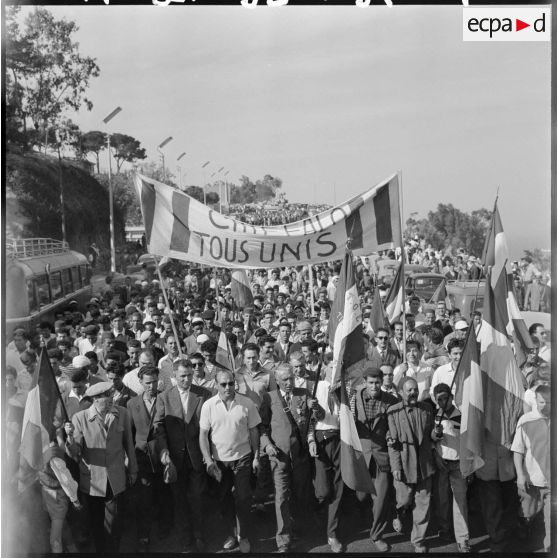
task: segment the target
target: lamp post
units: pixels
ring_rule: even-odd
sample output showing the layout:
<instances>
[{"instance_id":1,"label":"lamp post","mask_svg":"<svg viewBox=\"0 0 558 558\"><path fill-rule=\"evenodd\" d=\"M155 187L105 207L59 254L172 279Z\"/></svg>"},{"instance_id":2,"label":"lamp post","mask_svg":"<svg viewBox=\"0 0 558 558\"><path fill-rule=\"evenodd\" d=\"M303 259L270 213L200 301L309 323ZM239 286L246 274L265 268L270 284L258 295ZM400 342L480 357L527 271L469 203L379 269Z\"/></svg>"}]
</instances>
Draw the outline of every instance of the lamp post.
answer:
<instances>
[{"instance_id":1,"label":"lamp post","mask_svg":"<svg viewBox=\"0 0 558 558\"><path fill-rule=\"evenodd\" d=\"M222 176L219 180L219 212L222 213L222 189L223 183ZM224 167L225 166L221 166L218 170L217 173L221 173L223 171Z\"/></svg>"},{"instance_id":2,"label":"lamp post","mask_svg":"<svg viewBox=\"0 0 558 558\"><path fill-rule=\"evenodd\" d=\"M230 199L229 184L227 179L226 178L231 170L227 170L224 174L225 184L226 200L228 211L229 214L230 212Z\"/></svg>"},{"instance_id":3,"label":"lamp post","mask_svg":"<svg viewBox=\"0 0 558 558\"><path fill-rule=\"evenodd\" d=\"M179 189L182 190L182 183L181 166L178 164L177 164L177 168L179 177ZM186 155L186 152L183 152L177 159L177 163Z\"/></svg>"},{"instance_id":4,"label":"lamp post","mask_svg":"<svg viewBox=\"0 0 558 558\"><path fill-rule=\"evenodd\" d=\"M205 172L206 167L210 164L210 161L208 161L202 165L203 177L203 181L202 186L203 192L204 204L207 205L206 189L205 178Z\"/></svg>"},{"instance_id":5,"label":"lamp post","mask_svg":"<svg viewBox=\"0 0 558 558\"><path fill-rule=\"evenodd\" d=\"M168 136L162 143L158 145L157 150L161 156L162 160L162 165L163 181L164 183L166 179L165 168L165 163L164 154L162 150L162 148L166 146L169 142L173 140L173 136Z\"/></svg>"},{"instance_id":6,"label":"lamp post","mask_svg":"<svg viewBox=\"0 0 558 558\"><path fill-rule=\"evenodd\" d=\"M114 214L113 193L111 175L111 163L110 140L110 131L107 135L108 172L109 198L109 215L110 237L111 263L111 272L116 273L115 239L114 228ZM123 108L118 107L102 120L104 124L108 124Z\"/></svg>"}]
</instances>

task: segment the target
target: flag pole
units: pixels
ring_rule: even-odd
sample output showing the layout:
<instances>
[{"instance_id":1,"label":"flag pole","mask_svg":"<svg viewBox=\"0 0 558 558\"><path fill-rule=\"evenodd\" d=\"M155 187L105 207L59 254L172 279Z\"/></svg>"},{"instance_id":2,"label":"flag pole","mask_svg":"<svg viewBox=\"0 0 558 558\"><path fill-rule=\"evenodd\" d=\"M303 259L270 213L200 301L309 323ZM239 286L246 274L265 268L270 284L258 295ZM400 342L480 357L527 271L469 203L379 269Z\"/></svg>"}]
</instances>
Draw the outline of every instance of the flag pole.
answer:
<instances>
[{"instance_id":1,"label":"flag pole","mask_svg":"<svg viewBox=\"0 0 558 558\"><path fill-rule=\"evenodd\" d=\"M215 276L214 278L215 288L216 297L217 309L216 313L218 317L218 321L220 328L221 326L221 311L219 301L219 292L217 280L217 267L213 267Z\"/></svg>"},{"instance_id":2,"label":"flag pole","mask_svg":"<svg viewBox=\"0 0 558 558\"><path fill-rule=\"evenodd\" d=\"M54 372L50 363L50 359L47 358L49 371L52 375L54 383L56 387L57 395L65 418L65 422L69 422L69 416L61 394L59 386ZM43 340L41 343L41 351L38 365L36 373L37 373L37 384L38 382L38 376L40 373L40 363L42 359L44 350L46 352L46 346Z\"/></svg>"},{"instance_id":3,"label":"flag pole","mask_svg":"<svg viewBox=\"0 0 558 558\"><path fill-rule=\"evenodd\" d=\"M159 264L156 258L152 255L153 260L155 263L159 279L159 281L163 294L166 306L169 310L169 317L171 324L172 329L176 340L180 357L183 357L183 354L180 341L173 316L171 307L170 306L166 290L160 269Z\"/></svg>"},{"instance_id":4,"label":"flag pole","mask_svg":"<svg viewBox=\"0 0 558 558\"><path fill-rule=\"evenodd\" d=\"M309 276L310 289L311 301L311 315L314 316L316 315L315 308L315 302L313 284L313 273L312 264L308 264Z\"/></svg>"},{"instance_id":5,"label":"flag pole","mask_svg":"<svg viewBox=\"0 0 558 558\"><path fill-rule=\"evenodd\" d=\"M403 200L402 177L402 171L399 169L398 174L399 200L400 210L399 221L400 219L400 233L401 255L401 264L402 300L402 306L403 304L402 313L403 336L402 345L403 349L402 362L405 363L407 359L406 346L406 337L407 333L406 320L406 303L405 280L405 257L406 257L403 238Z\"/></svg>"}]
</instances>

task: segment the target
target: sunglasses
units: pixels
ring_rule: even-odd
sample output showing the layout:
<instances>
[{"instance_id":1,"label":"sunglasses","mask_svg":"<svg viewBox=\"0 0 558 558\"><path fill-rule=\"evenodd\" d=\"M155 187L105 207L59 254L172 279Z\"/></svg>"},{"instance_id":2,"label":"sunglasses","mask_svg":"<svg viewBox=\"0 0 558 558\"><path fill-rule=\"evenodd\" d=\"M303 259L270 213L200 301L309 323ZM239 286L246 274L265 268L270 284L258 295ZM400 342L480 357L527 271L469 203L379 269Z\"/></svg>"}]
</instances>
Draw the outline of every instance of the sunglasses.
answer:
<instances>
[{"instance_id":1,"label":"sunglasses","mask_svg":"<svg viewBox=\"0 0 558 558\"><path fill-rule=\"evenodd\" d=\"M229 382L226 382L218 384L222 387L233 387L235 384L235 382L233 381Z\"/></svg>"},{"instance_id":2,"label":"sunglasses","mask_svg":"<svg viewBox=\"0 0 558 558\"><path fill-rule=\"evenodd\" d=\"M379 340L386 340L389 338L386 336L381 336L380 338L380 336L376 338Z\"/></svg>"},{"instance_id":3,"label":"sunglasses","mask_svg":"<svg viewBox=\"0 0 558 558\"><path fill-rule=\"evenodd\" d=\"M199 362L192 362L192 366L195 367L202 367L203 365L203 363Z\"/></svg>"}]
</instances>

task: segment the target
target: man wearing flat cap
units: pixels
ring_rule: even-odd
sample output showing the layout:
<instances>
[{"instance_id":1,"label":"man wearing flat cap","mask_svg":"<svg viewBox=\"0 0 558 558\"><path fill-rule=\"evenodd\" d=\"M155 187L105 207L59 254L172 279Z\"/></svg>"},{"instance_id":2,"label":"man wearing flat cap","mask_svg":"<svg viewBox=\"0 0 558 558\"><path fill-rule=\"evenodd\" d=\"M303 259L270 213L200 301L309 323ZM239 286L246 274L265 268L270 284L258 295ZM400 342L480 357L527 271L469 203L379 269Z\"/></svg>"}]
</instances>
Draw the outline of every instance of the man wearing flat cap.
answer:
<instances>
[{"instance_id":1,"label":"man wearing flat cap","mask_svg":"<svg viewBox=\"0 0 558 558\"><path fill-rule=\"evenodd\" d=\"M87 498L89 517L96 553L118 552L120 537L119 512L121 496L127 487L135 483L138 470L131 427L131 421L127 409L114 405L112 398L112 382L100 382L89 387L85 394L93 400L91 407L76 413L72 418L72 423L65 423L66 441L66 450L69 456L79 463L80 472L79 489ZM126 468L126 457L129 463Z\"/></svg>"},{"instance_id":2,"label":"man wearing flat cap","mask_svg":"<svg viewBox=\"0 0 558 558\"><path fill-rule=\"evenodd\" d=\"M204 328L203 333L207 334L211 338L218 342L221 330L221 328L215 324L215 312L212 310L205 310L201 316L204 322Z\"/></svg>"}]
</instances>

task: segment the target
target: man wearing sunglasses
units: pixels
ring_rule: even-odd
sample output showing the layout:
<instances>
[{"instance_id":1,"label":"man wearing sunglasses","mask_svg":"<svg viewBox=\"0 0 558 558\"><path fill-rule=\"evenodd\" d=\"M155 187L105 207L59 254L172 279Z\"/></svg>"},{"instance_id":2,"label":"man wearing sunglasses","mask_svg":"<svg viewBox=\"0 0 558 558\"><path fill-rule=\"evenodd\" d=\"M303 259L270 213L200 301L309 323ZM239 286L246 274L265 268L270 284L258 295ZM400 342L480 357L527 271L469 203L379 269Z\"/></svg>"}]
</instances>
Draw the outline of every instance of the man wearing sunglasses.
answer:
<instances>
[{"instance_id":1,"label":"man wearing sunglasses","mask_svg":"<svg viewBox=\"0 0 558 558\"><path fill-rule=\"evenodd\" d=\"M226 540L223 546L224 550L231 550L239 544L241 553L250 553L250 542L248 538L251 500L250 477L253 471L257 474L259 467L259 458L258 454L260 441L259 430L261 419L255 403L248 397L235 392L235 380L233 372L220 370L215 374L219 392L204 403L201 411L199 443L208 474L219 481L221 508L231 534ZM234 486L234 497L231 491Z\"/></svg>"},{"instance_id":2,"label":"man wearing sunglasses","mask_svg":"<svg viewBox=\"0 0 558 558\"><path fill-rule=\"evenodd\" d=\"M391 347L389 343L389 331L385 328L378 328L376 335L376 346L370 352L369 363L372 368L379 368L384 365L388 365L394 368L400 361L396 352Z\"/></svg>"}]
</instances>

